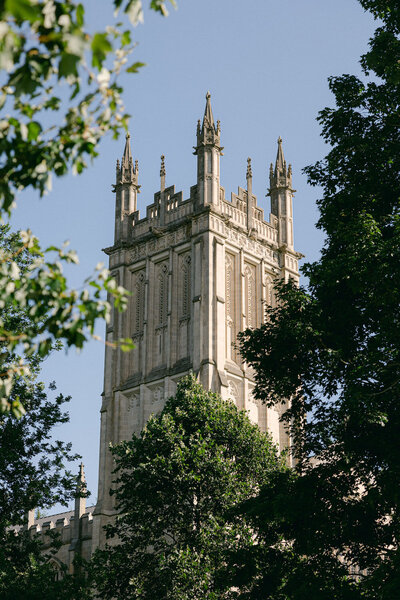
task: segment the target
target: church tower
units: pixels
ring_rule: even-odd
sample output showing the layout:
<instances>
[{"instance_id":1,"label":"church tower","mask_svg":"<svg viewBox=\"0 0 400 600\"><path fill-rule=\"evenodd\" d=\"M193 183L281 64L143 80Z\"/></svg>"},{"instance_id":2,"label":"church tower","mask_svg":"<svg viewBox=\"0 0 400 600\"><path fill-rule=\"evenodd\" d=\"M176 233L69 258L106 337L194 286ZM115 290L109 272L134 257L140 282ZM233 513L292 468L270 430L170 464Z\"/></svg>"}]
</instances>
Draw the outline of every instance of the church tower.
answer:
<instances>
[{"instance_id":1,"label":"church tower","mask_svg":"<svg viewBox=\"0 0 400 600\"><path fill-rule=\"evenodd\" d=\"M106 340L112 342L123 337L131 337L135 345L134 351L123 353L106 345L104 389L102 403L98 502L94 513L93 549L105 542L102 527L115 512L112 498L109 494L112 482L113 462L109 446L140 432L150 415L161 410L167 398L174 394L178 380L190 371L195 373L205 388L217 391L226 399L232 399L263 430L269 430L281 449L288 445L288 437L279 419L279 409L266 407L251 396L254 385L253 372L241 359L235 344L238 333L248 327L257 327L262 324L266 305L274 303L273 280L277 278L298 280L298 254L293 249L292 186L292 169L286 166L280 138L275 166L271 166L268 194L271 198L271 213L268 222L253 193L251 158L247 160L246 185L228 200L220 184L221 130L219 121L214 121L210 96L208 92L203 120L198 122L195 154L197 161L197 180L187 199L172 186L166 186L165 157L161 156L160 189L154 195L154 200L146 209L146 216L141 218L137 209L138 179L138 163L133 161L130 139L128 133L121 163L117 162L115 187L116 201L114 245L105 249L112 273L119 283L132 293L127 310L121 314L116 311L107 327Z\"/></svg>"}]
</instances>

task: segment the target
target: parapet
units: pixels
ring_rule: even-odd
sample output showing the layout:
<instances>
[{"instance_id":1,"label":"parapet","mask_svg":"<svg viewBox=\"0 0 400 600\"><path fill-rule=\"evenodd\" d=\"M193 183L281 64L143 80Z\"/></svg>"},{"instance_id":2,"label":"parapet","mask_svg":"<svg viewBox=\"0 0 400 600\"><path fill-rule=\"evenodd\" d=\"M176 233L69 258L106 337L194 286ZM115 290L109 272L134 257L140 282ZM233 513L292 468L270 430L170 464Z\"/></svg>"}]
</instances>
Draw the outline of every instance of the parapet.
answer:
<instances>
[{"instance_id":1,"label":"parapet","mask_svg":"<svg viewBox=\"0 0 400 600\"><path fill-rule=\"evenodd\" d=\"M49 517L43 517L35 520L34 524L29 529L31 536L39 536L44 547L49 546L50 542L49 531L59 536L60 540L63 545L72 543L73 537L75 516L73 510L64 513L60 513ZM81 539L91 539L92 533L93 518L92 516L95 506L89 506L81 518L80 535Z\"/></svg>"}]
</instances>

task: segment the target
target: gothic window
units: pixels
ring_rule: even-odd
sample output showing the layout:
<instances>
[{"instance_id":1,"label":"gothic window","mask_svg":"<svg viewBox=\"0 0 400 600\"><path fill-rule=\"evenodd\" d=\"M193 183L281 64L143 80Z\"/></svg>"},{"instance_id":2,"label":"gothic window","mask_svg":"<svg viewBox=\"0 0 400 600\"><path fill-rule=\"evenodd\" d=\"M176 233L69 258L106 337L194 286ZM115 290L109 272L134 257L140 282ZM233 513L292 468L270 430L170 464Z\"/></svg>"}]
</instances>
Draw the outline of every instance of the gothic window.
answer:
<instances>
[{"instance_id":1,"label":"gothic window","mask_svg":"<svg viewBox=\"0 0 400 600\"><path fill-rule=\"evenodd\" d=\"M246 327L254 328L257 324L256 297L256 270L254 265L247 264L245 268L245 300L246 322Z\"/></svg>"},{"instance_id":2,"label":"gothic window","mask_svg":"<svg viewBox=\"0 0 400 600\"><path fill-rule=\"evenodd\" d=\"M190 318L191 308L191 257L188 253L181 258L181 305L180 316L181 320Z\"/></svg>"},{"instance_id":3,"label":"gothic window","mask_svg":"<svg viewBox=\"0 0 400 600\"><path fill-rule=\"evenodd\" d=\"M65 570L63 567L62 563L55 558L51 558L49 561L49 564L52 568L54 572L53 579L55 582L60 581L63 579Z\"/></svg>"},{"instance_id":4,"label":"gothic window","mask_svg":"<svg viewBox=\"0 0 400 600\"><path fill-rule=\"evenodd\" d=\"M226 323L226 355L228 359L234 360L234 347L235 337L234 324L235 314L234 281L234 267L235 261L234 257L228 253L226 253L225 258L225 301Z\"/></svg>"},{"instance_id":5,"label":"gothic window","mask_svg":"<svg viewBox=\"0 0 400 600\"><path fill-rule=\"evenodd\" d=\"M158 278L158 289L159 293L158 302L158 323L159 327L167 326L168 302L168 268L166 264L163 264L160 268Z\"/></svg>"},{"instance_id":6,"label":"gothic window","mask_svg":"<svg viewBox=\"0 0 400 600\"><path fill-rule=\"evenodd\" d=\"M143 330L144 316L145 292L145 276L144 271L140 271L136 276L135 280L134 291L134 302L133 329L134 335L138 335L142 334Z\"/></svg>"}]
</instances>

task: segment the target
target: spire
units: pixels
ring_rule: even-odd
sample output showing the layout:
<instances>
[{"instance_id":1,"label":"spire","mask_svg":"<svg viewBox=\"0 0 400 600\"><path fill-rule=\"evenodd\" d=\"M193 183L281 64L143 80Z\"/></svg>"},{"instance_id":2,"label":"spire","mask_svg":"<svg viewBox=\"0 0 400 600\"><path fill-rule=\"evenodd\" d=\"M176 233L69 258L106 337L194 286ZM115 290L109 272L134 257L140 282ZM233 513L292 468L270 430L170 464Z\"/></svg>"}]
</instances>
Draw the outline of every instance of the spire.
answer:
<instances>
[{"instance_id":1,"label":"spire","mask_svg":"<svg viewBox=\"0 0 400 600\"><path fill-rule=\"evenodd\" d=\"M116 170L117 174L117 183L133 183L137 184L138 165L136 160L134 167L132 153L131 149L130 136L129 131L126 135L125 145L121 163L117 160Z\"/></svg>"},{"instance_id":2,"label":"spire","mask_svg":"<svg viewBox=\"0 0 400 600\"><path fill-rule=\"evenodd\" d=\"M127 165L132 162L132 157L130 139L130 133L128 132L127 131L124 152L122 160L122 165Z\"/></svg>"},{"instance_id":3,"label":"spire","mask_svg":"<svg viewBox=\"0 0 400 600\"><path fill-rule=\"evenodd\" d=\"M220 121L218 120L216 126L214 119L211 104L211 96L210 92L207 92L206 97L206 104L202 124L199 119L197 126L197 145L194 149L197 155L200 146L214 146L221 152L223 148L219 146L220 142Z\"/></svg>"},{"instance_id":4,"label":"spire","mask_svg":"<svg viewBox=\"0 0 400 600\"><path fill-rule=\"evenodd\" d=\"M211 100L210 102L211 95L209 91L208 91L206 95L206 104L203 121L203 128L206 127L215 127L214 122L214 120L211 105Z\"/></svg>"},{"instance_id":5,"label":"spire","mask_svg":"<svg viewBox=\"0 0 400 600\"><path fill-rule=\"evenodd\" d=\"M279 169L283 170L283 169L286 164L284 157L282 145L282 139L279 135L278 141L277 139L278 147L276 160L275 167L275 171L276 173L278 168Z\"/></svg>"},{"instance_id":6,"label":"spire","mask_svg":"<svg viewBox=\"0 0 400 600\"><path fill-rule=\"evenodd\" d=\"M277 154L275 164L275 168L273 168L272 162L270 168L270 188L279 187L291 187L292 183L292 172L291 165L289 165L289 169L287 169L287 165L284 156L282 144L282 139L280 135L277 141L278 145Z\"/></svg>"}]
</instances>

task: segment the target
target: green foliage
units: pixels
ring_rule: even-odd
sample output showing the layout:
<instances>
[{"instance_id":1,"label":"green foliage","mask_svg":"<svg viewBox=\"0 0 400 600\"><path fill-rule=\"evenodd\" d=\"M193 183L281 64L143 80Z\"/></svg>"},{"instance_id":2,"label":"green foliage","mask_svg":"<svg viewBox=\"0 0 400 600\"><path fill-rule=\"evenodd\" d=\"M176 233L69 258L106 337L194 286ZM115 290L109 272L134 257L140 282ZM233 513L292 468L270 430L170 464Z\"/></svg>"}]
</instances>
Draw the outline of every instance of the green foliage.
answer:
<instances>
[{"instance_id":1,"label":"green foliage","mask_svg":"<svg viewBox=\"0 0 400 600\"><path fill-rule=\"evenodd\" d=\"M107 528L107 535L114 543L94 556L94 570L97 589L102 598L169 599L179 600L235 598L239 595L232 582L236 576L236 563L229 560L233 553L243 553L258 543L247 520L234 513L233 508L256 493L277 472L285 472L285 467L268 435L260 432L257 426L251 424L246 414L237 410L233 403L223 401L218 395L204 391L192 375L179 382L176 396L169 399L160 415L151 417L141 435L112 448L116 464L116 501L120 513L115 523Z\"/></svg>"},{"instance_id":2,"label":"green foliage","mask_svg":"<svg viewBox=\"0 0 400 600\"><path fill-rule=\"evenodd\" d=\"M0 3L0 68L3 74L0 96L0 222L12 211L17 193L30 188L42 195L50 190L52 176L60 177L70 171L79 174L87 167L87 160L97 157L97 147L102 137L110 131L117 138L120 131L127 128L128 116L125 112L118 78L121 72L137 73L144 64L138 61L126 68L126 64L133 49L131 32L120 23L92 33L86 28L84 4L68 0L7 0ZM20 241L14 238L15 248L2 248L0 260L0 343L6 350L8 358L18 350L15 362L4 362L0 371L0 413L12 409L15 414L22 414L23 409L17 398L13 405L9 400L15 378L29 375L29 356L36 352L42 357L48 354L55 340L62 340L68 346L81 347L93 333L95 324L100 319L110 319L111 301L116 309L123 310L126 305L126 293L110 276L107 270L101 268L95 277L87 280L89 287L79 292L69 288L62 272L62 264L77 262L76 254L63 248L53 247L43 250L35 237L29 231L21 233ZM20 308L30 314L30 329L16 332L6 327L3 320L7 311ZM131 24L136 25L142 18L142 0L113 0L116 13L120 10L129 17ZM32 257L28 267L21 271L18 265L18 255L25 249ZM167 14L165 1L152 0L149 7L163 15ZM121 340L123 350L133 348L131 340ZM108 302L102 300L102 293L108 293Z\"/></svg>"},{"instance_id":3,"label":"green foliage","mask_svg":"<svg viewBox=\"0 0 400 600\"><path fill-rule=\"evenodd\" d=\"M400 462L398 443L400 432L400 284L400 9L397 1L360 0L361 5L381 21L361 62L364 79L349 75L330 78L329 83L337 106L323 109L319 116L323 137L331 148L325 159L305 169L311 184L322 186L323 196L318 202L320 213L318 225L327 235L320 260L304 266L302 271L309 281L308 289L296 289L290 284L278 286L279 308L268 310L268 322L259 330L242 334L240 344L245 358L257 371L256 396L273 404L281 397L292 399L284 418L293 426L296 453L302 475L281 503L282 533L298 554L321 575L328 563L335 563L339 554L348 564L362 569L364 574L351 592L365 598L395 598L400 592L398 573L398 544L400 529L400 497L398 493ZM347 597L342 588L344 576L339 574L331 580L331 597ZM299 588L289 598L304 598Z\"/></svg>"},{"instance_id":4,"label":"green foliage","mask_svg":"<svg viewBox=\"0 0 400 600\"><path fill-rule=\"evenodd\" d=\"M15 393L11 402L10 396L17 377L30 377L35 355L42 358L49 354L56 342L62 342L66 345L81 348L88 338L93 335L95 324L99 318L109 319L111 308L110 302L102 300L101 294L105 289L113 300L115 309L123 309L126 304L127 294L111 277L109 271L100 265L98 269L96 278L87 281L89 288L79 291L68 289L67 282L62 270L62 264L77 263L77 256L73 251L51 247L42 252L37 239L29 231L11 234L8 226L0 226L0 346L2 350L1 361L2 368L0 379L0 413L12 409L15 415L24 413L24 408ZM128 340L124 340L124 347L128 349L133 345ZM55 261L51 258L52 254L57 256Z\"/></svg>"},{"instance_id":5,"label":"green foliage","mask_svg":"<svg viewBox=\"0 0 400 600\"><path fill-rule=\"evenodd\" d=\"M16 394L27 412L17 420L11 413L1 415L0 421L0 598L14 600L29 598L65 600L75 598L86 598L84 579L67 577L62 585L54 580L54 570L48 560L60 545L56 535L51 537L48 550L44 554L41 541L23 529L15 530L15 526L24 526L27 512L34 509L49 509L56 503L67 504L76 490L76 477L66 469L67 463L78 458L71 450L71 445L52 439L53 428L68 421L68 416L63 410L63 405L70 400L59 393L53 400L47 397L43 384L19 379L14 386L11 397ZM54 383L51 388L53 394L55 388Z\"/></svg>"},{"instance_id":6,"label":"green foliage","mask_svg":"<svg viewBox=\"0 0 400 600\"><path fill-rule=\"evenodd\" d=\"M122 24L107 27L104 31L90 33L86 27L84 5L71 1L49 0L43 3L32 0L8 0L0 4L0 66L5 75L0 95L0 107L12 115L3 115L0 123L0 202L3 210L10 211L17 192L29 187L38 190L41 195L50 187L52 173L59 177L71 170L81 172L87 165L86 160L97 156L97 146L101 138L110 130L116 138L121 129L126 128L128 116L124 111L118 79L133 49L130 31L122 28ZM142 4L140 0L113 0L114 7L126 13L134 26L142 19ZM152 0L150 7L162 14L167 15L165 2ZM70 91L68 101L62 87L64 83ZM136 70L128 69L129 73L136 72L142 64L137 62Z\"/></svg>"},{"instance_id":7,"label":"green foliage","mask_svg":"<svg viewBox=\"0 0 400 600\"><path fill-rule=\"evenodd\" d=\"M22 302L18 295L27 273L33 273L36 283L41 279L40 269L45 268L45 263L37 261L36 249L32 254L28 245L24 244L19 233L10 233L9 227L1 226L0 245L3 255L11 255L14 260L14 271L7 284L10 302L0 308L0 320L3 331L10 332L18 342L8 344L3 338L0 343L3 369L12 369L14 365L20 364L25 377L16 373L6 401L13 410L0 413L0 597L5 600L32 599L52 599L63 600L88 597L83 569L77 577L67 576L62 583L55 580L53 567L47 560L58 549L59 541L55 535L51 535L48 548L44 555L42 542L28 533L24 528L28 511L35 509L40 516L57 503L66 505L76 491L76 478L67 468L67 463L79 457L71 452L71 445L52 439L53 428L68 421L68 416L63 409L69 399L60 394L54 397L55 385L50 386L52 398L48 398L43 385L37 381L42 359L39 352L40 342L35 352L31 342L30 350L26 348L24 364L18 354L19 347L40 336L52 307L47 305L47 310L38 310L32 298ZM53 340L49 347L56 348L60 345ZM62 297L62 290L58 288L58 294ZM48 304L53 303L49 295ZM6 377L3 372L3 386Z\"/></svg>"}]
</instances>

